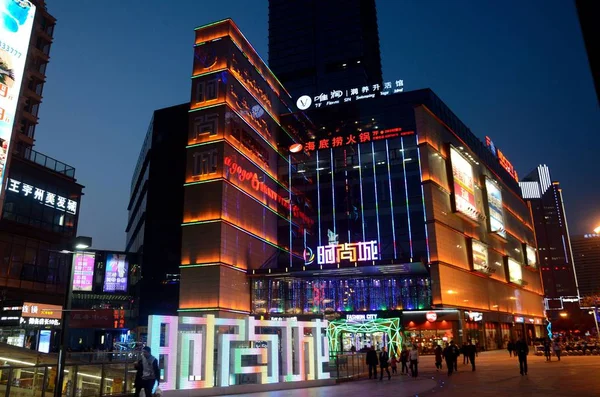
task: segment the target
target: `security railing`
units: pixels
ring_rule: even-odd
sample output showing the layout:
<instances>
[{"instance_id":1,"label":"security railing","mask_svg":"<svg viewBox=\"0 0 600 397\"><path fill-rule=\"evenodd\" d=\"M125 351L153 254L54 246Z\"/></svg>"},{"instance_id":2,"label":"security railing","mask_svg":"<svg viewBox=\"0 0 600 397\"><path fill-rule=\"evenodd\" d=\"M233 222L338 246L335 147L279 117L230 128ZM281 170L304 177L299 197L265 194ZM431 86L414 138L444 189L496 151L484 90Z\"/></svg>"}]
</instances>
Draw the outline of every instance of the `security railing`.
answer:
<instances>
[{"instance_id":1,"label":"security railing","mask_svg":"<svg viewBox=\"0 0 600 397\"><path fill-rule=\"evenodd\" d=\"M64 381L62 393L63 397L131 396L134 392L134 384L136 373L133 362L126 362L118 363L113 362L109 363L98 363L69 365L65 367ZM6 366L0 367L0 396L11 397L52 397L55 387L56 365L32 365L30 366Z\"/></svg>"},{"instance_id":2,"label":"security railing","mask_svg":"<svg viewBox=\"0 0 600 397\"><path fill-rule=\"evenodd\" d=\"M329 373L332 378L343 380L344 379L355 379L368 376L368 367L366 363L366 353L345 353L343 354L334 354L330 355L329 368Z\"/></svg>"}]
</instances>

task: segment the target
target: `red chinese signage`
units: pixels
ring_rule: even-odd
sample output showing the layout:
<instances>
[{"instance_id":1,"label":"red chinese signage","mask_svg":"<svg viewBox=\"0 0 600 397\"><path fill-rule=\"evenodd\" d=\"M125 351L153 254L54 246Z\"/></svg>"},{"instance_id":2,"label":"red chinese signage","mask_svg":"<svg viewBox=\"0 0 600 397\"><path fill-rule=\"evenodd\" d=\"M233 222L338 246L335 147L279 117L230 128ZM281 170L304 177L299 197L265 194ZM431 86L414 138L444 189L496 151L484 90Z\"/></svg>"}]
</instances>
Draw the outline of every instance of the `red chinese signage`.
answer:
<instances>
[{"instance_id":1,"label":"red chinese signage","mask_svg":"<svg viewBox=\"0 0 600 397\"><path fill-rule=\"evenodd\" d=\"M389 139L401 136L413 135L415 131L403 131L400 127L390 129L367 131L355 134L351 134L347 136L335 136L307 142L305 145L305 151L309 153L316 150L327 149L360 143L366 143L379 140Z\"/></svg>"},{"instance_id":2,"label":"red chinese signage","mask_svg":"<svg viewBox=\"0 0 600 397\"><path fill-rule=\"evenodd\" d=\"M496 148L493 142L490 137L486 136L486 145L491 152L496 156L501 166L518 182L519 180L518 175L514 167L510 161L503 154L500 149Z\"/></svg>"},{"instance_id":3,"label":"red chinese signage","mask_svg":"<svg viewBox=\"0 0 600 397\"><path fill-rule=\"evenodd\" d=\"M229 177L236 177L241 182L245 182L249 184L253 190L262 193L272 201L289 210L290 208L289 198L286 198L280 195L260 180L257 173L248 171L234 161L231 157L227 156L224 160L225 167L229 167ZM301 220L302 223L310 227L315 223L312 219L302 212L297 204L293 204L291 208L292 217Z\"/></svg>"},{"instance_id":4,"label":"red chinese signage","mask_svg":"<svg viewBox=\"0 0 600 397\"><path fill-rule=\"evenodd\" d=\"M116 329L125 328L125 310L115 309L100 309L96 310L93 310L70 313L69 326L73 328L114 328Z\"/></svg>"}]
</instances>

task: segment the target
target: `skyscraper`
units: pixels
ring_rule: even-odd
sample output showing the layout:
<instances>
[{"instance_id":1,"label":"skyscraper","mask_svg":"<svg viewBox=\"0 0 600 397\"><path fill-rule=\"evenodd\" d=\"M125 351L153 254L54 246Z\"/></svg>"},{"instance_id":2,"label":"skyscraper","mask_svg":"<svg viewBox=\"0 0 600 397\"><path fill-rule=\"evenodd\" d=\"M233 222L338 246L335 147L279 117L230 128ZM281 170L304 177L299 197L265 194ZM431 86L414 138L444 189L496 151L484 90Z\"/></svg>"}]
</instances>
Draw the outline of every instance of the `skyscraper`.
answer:
<instances>
[{"instance_id":1,"label":"skyscraper","mask_svg":"<svg viewBox=\"0 0 600 397\"><path fill-rule=\"evenodd\" d=\"M382 77L377 18L375 0L330 0L326 1L308 0L269 0L269 66L295 99L304 94L316 95L346 88L350 86L362 86L382 83Z\"/></svg>"},{"instance_id":2,"label":"skyscraper","mask_svg":"<svg viewBox=\"0 0 600 397\"><path fill-rule=\"evenodd\" d=\"M579 293L566 216L560 184L552 180L549 169L546 165L540 165L526 176L520 183L523 196L531 205L531 209L534 220L539 259L542 273L546 303L546 307L551 318L557 318L559 311L565 310L574 314L579 311Z\"/></svg>"},{"instance_id":3,"label":"skyscraper","mask_svg":"<svg viewBox=\"0 0 600 397\"><path fill-rule=\"evenodd\" d=\"M580 235L572 236L572 241L573 253L581 297L585 297L595 295L600 295L600 235L595 234Z\"/></svg>"}]
</instances>

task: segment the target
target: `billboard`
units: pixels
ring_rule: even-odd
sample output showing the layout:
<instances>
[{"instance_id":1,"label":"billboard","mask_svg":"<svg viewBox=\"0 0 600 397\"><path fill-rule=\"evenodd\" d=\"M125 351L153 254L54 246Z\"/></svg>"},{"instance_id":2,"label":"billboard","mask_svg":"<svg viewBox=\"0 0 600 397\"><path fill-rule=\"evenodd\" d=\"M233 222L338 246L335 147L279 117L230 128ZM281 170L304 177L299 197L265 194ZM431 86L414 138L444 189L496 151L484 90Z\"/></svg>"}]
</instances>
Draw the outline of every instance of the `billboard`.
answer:
<instances>
[{"instance_id":1,"label":"billboard","mask_svg":"<svg viewBox=\"0 0 600 397\"><path fill-rule=\"evenodd\" d=\"M536 250L535 248L528 245L526 245L525 248L526 256L526 260L527 266L529 266L535 268L537 267L537 259Z\"/></svg>"},{"instance_id":2,"label":"billboard","mask_svg":"<svg viewBox=\"0 0 600 397\"><path fill-rule=\"evenodd\" d=\"M503 212L503 206L501 192L500 188L490 179L486 178L485 182L486 186L488 205L490 227L490 231L504 237L506 237Z\"/></svg>"},{"instance_id":3,"label":"billboard","mask_svg":"<svg viewBox=\"0 0 600 397\"><path fill-rule=\"evenodd\" d=\"M476 240L472 240L472 246L473 266L473 270L477 271L486 272L488 271L488 249L486 245Z\"/></svg>"},{"instance_id":4,"label":"billboard","mask_svg":"<svg viewBox=\"0 0 600 397\"><path fill-rule=\"evenodd\" d=\"M117 291L126 292L128 283L128 262L125 254L108 254L106 260L105 275L103 289L104 292L115 292Z\"/></svg>"},{"instance_id":5,"label":"billboard","mask_svg":"<svg viewBox=\"0 0 600 397\"><path fill-rule=\"evenodd\" d=\"M476 206L474 192L474 182L472 165L454 147L450 147L450 156L453 180L453 182L455 210L474 220L478 220L478 213Z\"/></svg>"},{"instance_id":6,"label":"billboard","mask_svg":"<svg viewBox=\"0 0 600 397\"><path fill-rule=\"evenodd\" d=\"M513 259L509 257L508 261L509 281L513 283L521 284L522 280L522 268L520 263Z\"/></svg>"},{"instance_id":7,"label":"billboard","mask_svg":"<svg viewBox=\"0 0 600 397\"><path fill-rule=\"evenodd\" d=\"M14 123L24 71L36 7L28 0L5 0L0 3L0 9L2 16L0 23L0 195L4 186L5 170L9 152Z\"/></svg>"},{"instance_id":8,"label":"billboard","mask_svg":"<svg viewBox=\"0 0 600 397\"><path fill-rule=\"evenodd\" d=\"M74 256L74 268L73 291L92 291L95 259L95 255L88 253L76 253Z\"/></svg>"}]
</instances>

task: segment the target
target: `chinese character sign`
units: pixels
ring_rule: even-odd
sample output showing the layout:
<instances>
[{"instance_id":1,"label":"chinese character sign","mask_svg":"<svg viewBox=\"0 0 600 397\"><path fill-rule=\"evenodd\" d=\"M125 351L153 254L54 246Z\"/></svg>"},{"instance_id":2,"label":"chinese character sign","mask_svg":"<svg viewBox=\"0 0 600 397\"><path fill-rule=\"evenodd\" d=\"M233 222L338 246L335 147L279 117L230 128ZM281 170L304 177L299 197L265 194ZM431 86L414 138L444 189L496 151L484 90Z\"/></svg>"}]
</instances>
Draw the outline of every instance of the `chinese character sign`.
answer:
<instances>
[{"instance_id":1,"label":"chinese character sign","mask_svg":"<svg viewBox=\"0 0 600 397\"><path fill-rule=\"evenodd\" d=\"M86 253L78 253L74 255L74 267L73 290L76 291L92 291L95 259L95 255Z\"/></svg>"},{"instance_id":2,"label":"chinese character sign","mask_svg":"<svg viewBox=\"0 0 600 397\"><path fill-rule=\"evenodd\" d=\"M114 292L118 291L125 292L127 291L128 263L125 254L108 254L106 262L105 275L103 291L106 292Z\"/></svg>"},{"instance_id":3,"label":"chinese character sign","mask_svg":"<svg viewBox=\"0 0 600 397\"><path fill-rule=\"evenodd\" d=\"M377 97L386 96L392 94L400 93L404 91L404 84L403 80L396 80L386 82L382 84L375 84L358 87L353 87L343 90L338 89L320 93L311 98L309 95L303 95L298 98L296 103L299 110L307 110L312 106L318 108L366 99L373 99Z\"/></svg>"},{"instance_id":4,"label":"chinese character sign","mask_svg":"<svg viewBox=\"0 0 600 397\"><path fill-rule=\"evenodd\" d=\"M488 263L488 247L484 244L476 240L472 240L473 269L476 271L485 272L487 273L489 268Z\"/></svg>"},{"instance_id":5,"label":"chinese character sign","mask_svg":"<svg viewBox=\"0 0 600 397\"><path fill-rule=\"evenodd\" d=\"M453 147L451 147L450 152L451 165L453 178L454 196L456 211L461 213L474 220L478 220L478 211L476 210L476 206L474 192L474 185L473 170L472 166L465 157L464 157Z\"/></svg>"},{"instance_id":6,"label":"chinese character sign","mask_svg":"<svg viewBox=\"0 0 600 397\"><path fill-rule=\"evenodd\" d=\"M38 203L73 215L77 213L77 201L71 200L52 192L49 192L39 188L15 179L9 178L7 188L7 192L18 194L33 200Z\"/></svg>"},{"instance_id":7,"label":"chinese character sign","mask_svg":"<svg viewBox=\"0 0 600 397\"><path fill-rule=\"evenodd\" d=\"M503 206L501 192L498 186L494 182L489 179L486 179L486 188L487 194L490 225L490 231L496 233L501 236L506 237L505 226L504 228Z\"/></svg>"},{"instance_id":8,"label":"chinese character sign","mask_svg":"<svg viewBox=\"0 0 600 397\"><path fill-rule=\"evenodd\" d=\"M414 135L414 131L405 131L399 127L384 129L369 131L364 131L357 134L351 134L347 136L336 135L336 136L322 138L315 141L309 141L304 146L306 154L316 150L335 148L360 143L369 143L373 141L390 139L402 136Z\"/></svg>"},{"instance_id":9,"label":"chinese character sign","mask_svg":"<svg viewBox=\"0 0 600 397\"><path fill-rule=\"evenodd\" d=\"M338 244L332 244L317 247L317 264L333 264L338 263L343 260L347 260L351 262L370 261L379 259L378 250L378 245L377 241L371 241L367 242L348 243Z\"/></svg>"},{"instance_id":10,"label":"chinese character sign","mask_svg":"<svg viewBox=\"0 0 600 397\"><path fill-rule=\"evenodd\" d=\"M36 7L29 1L4 0L1 6L2 10L2 18L0 22L0 194L4 186L5 168L9 151L16 112L24 71Z\"/></svg>"}]
</instances>

